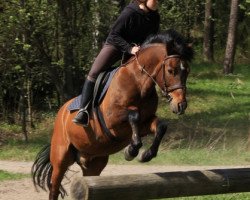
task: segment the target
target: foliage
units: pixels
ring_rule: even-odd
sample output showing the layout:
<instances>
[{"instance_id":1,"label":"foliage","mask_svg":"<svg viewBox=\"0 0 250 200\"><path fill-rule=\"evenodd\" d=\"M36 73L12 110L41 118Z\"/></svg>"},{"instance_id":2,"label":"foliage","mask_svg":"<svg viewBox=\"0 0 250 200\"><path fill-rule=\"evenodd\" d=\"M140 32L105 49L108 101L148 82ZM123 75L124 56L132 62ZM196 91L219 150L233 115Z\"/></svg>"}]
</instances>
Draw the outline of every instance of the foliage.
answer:
<instances>
[{"instance_id":1,"label":"foliage","mask_svg":"<svg viewBox=\"0 0 250 200\"><path fill-rule=\"evenodd\" d=\"M204 2L201 0L191 0L181 1L171 0L169 1L163 1L161 4L160 10L161 16L162 30L169 28L175 29L179 31L188 37L191 37L192 30L199 33L196 33L196 36L202 33L197 29L201 27L202 27L202 23L204 12Z\"/></svg>"},{"instance_id":2,"label":"foliage","mask_svg":"<svg viewBox=\"0 0 250 200\"><path fill-rule=\"evenodd\" d=\"M32 118L35 122L39 117L36 115L42 111L52 111L61 106L63 102L79 94L85 75L88 71L96 54L101 47L113 22L121 10L124 5L130 2L129 0L107 0L103 1L99 0L87 0L83 2L80 0L74 0L70 1L64 0L57 1L45 0L36 1L32 0L9 0L0 2L0 77L1 81L0 88L0 119L11 124L15 123L22 124L22 132L34 131L32 129L28 129L26 123L30 123L32 128ZM182 1L171 0L160 2L161 30L172 28L176 29L185 35L193 43L197 53L196 59L199 60L202 50L203 25L204 15L204 1L198 0L192 0ZM215 15L213 20L215 21L215 37L216 61L222 61L228 23L229 7L227 1L215 1L214 4ZM236 60L240 62L244 61L249 62L249 18L249 0L243 0L240 5L239 27L237 56Z\"/></svg>"}]
</instances>

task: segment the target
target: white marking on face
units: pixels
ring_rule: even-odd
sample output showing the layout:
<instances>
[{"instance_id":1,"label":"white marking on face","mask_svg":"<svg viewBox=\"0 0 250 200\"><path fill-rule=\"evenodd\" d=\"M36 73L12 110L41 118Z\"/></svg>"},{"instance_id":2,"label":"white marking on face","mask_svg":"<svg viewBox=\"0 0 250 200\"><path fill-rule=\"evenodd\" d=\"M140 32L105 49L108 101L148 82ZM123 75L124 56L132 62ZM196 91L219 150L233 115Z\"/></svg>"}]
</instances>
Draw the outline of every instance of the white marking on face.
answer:
<instances>
[{"instance_id":1,"label":"white marking on face","mask_svg":"<svg viewBox=\"0 0 250 200\"><path fill-rule=\"evenodd\" d=\"M180 66L181 70L185 70L185 68L182 62L181 62Z\"/></svg>"}]
</instances>

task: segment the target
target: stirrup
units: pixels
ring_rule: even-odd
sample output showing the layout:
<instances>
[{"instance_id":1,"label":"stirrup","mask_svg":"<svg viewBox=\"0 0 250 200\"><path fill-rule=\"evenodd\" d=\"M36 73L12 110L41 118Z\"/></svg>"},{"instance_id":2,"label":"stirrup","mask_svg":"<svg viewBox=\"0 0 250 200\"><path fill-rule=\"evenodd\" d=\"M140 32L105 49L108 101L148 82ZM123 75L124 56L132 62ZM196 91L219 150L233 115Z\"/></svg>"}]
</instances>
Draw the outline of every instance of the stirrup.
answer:
<instances>
[{"instance_id":1,"label":"stirrup","mask_svg":"<svg viewBox=\"0 0 250 200\"><path fill-rule=\"evenodd\" d=\"M88 111L84 108L82 109L80 109L73 120L72 121L76 124L81 126L86 127L89 125L89 115Z\"/></svg>"}]
</instances>

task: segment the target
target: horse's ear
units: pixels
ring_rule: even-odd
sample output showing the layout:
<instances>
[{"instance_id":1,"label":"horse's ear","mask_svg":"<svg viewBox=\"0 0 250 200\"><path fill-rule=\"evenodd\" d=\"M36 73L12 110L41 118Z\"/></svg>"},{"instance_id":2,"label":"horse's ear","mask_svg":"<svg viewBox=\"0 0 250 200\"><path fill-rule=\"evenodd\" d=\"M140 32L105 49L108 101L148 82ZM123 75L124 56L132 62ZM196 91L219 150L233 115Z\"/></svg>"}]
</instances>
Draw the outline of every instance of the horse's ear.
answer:
<instances>
[{"instance_id":1,"label":"horse's ear","mask_svg":"<svg viewBox=\"0 0 250 200\"><path fill-rule=\"evenodd\" d=\"M186 45L186 49L185 50L184 55L188 61L191 61L192 60L194 56L193 43L187 43Z\"/></svg>"}]
</instances>

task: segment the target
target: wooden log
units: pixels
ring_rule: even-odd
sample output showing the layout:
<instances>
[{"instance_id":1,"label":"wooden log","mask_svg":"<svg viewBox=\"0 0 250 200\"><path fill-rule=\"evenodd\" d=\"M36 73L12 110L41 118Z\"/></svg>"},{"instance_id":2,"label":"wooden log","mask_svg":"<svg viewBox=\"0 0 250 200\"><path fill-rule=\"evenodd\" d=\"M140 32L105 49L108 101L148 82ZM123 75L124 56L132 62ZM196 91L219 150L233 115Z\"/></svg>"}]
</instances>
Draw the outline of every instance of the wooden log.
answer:
<instances>
[{"instance_id":1,"label":"wooden log","mask_svg":"<svg viewBox=\"0 0 250 200\"><path fill-rule=\"evenodd\" d=\"M71 195L74 200L134 200L155 199L175 197L188 196L231 193L244 192L250 192L250 168L235 168L233 169L219 169L199 171L186 171L172 172L148 174L127 175L111 176L88 177L76 178L71 185Z\"/></svg>"}]
</instances>

